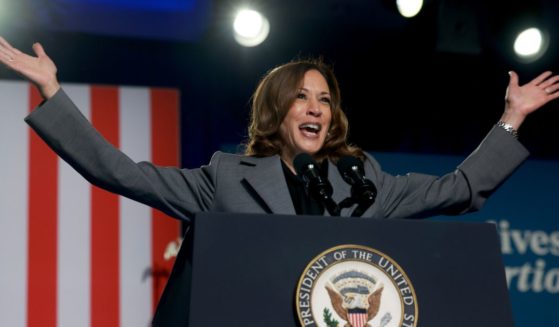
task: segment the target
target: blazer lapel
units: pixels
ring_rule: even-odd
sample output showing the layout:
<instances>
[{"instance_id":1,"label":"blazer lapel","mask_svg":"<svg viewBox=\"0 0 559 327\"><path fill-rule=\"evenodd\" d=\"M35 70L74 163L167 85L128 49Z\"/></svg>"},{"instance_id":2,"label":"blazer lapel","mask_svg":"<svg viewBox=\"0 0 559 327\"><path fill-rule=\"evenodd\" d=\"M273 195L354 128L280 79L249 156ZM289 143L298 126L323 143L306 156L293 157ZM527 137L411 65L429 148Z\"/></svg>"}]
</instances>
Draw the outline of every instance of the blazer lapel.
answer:
<instances>
[{"instance_id":1,"label":"blazer lapel","mask_svg":"<svg viewBox=\"0 0 559 327\"><path fill-rule=\"evenodd\" d=\"M239 164L246 166L244 173L244 180L252 187L256 194L268 207L273 214L283 214L296 215L293 204L281 165L281 159L277 156L260 158L250 157L244 157ZM351 186L345 182L333 162L328 162L328 178L333 187L333 193L332 197L335 202L339 203L343 200L351 195ZM342 210L342 215L349 215L355 206L350 207ZM329 215L327 211L325 209L325 215Z\"/></svg>"},{"instance_id":2,"label":"blazer lapel","mask_svg":"<svg viewBox=\"0 0 559 327\"><path fill-rule=\"evenodd\" d=\"M253 189L260 198L274 214L286 214L295 215L295 210L293 204L281 165L281 159L277 156L266 157L262 158L248 157L243 158L240 164L246 166L244 175L244 179Z\"/></svg>"}]
</instances>

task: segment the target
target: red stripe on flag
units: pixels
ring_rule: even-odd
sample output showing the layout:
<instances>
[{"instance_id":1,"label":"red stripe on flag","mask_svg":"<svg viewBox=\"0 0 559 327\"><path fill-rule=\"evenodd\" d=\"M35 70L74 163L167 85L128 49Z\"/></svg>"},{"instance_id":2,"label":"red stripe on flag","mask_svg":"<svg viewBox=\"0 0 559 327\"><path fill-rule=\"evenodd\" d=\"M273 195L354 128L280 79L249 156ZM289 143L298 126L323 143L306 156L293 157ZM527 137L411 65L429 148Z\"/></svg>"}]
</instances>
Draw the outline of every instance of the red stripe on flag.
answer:
<instances>
[{"instance_id":1,"label":"red stripe on flag","mask_svg":"<svg viewBox=\"0 0 559 327\"><path fill-rule=\"evenodd\" d=\"M169 89L152 89L151 93L152 161L154 164L166 166L179 166L179 129L178 127L179 115L178 111L179 105L179 95L178 91ZM163 257L165 249L169 242L176 239L179 234L180 228L180 222L167 216L158 210L153 210L152 231L152 254L153 288L153 305L155 310L162 292L166 284L175 260L165 261Z\"/></svg>"},{"instance_id":2,"label":"red stripe on flag","mask_svg":"<svg viewBox=\"0 0 559 327\"><path fill-rule=\"evenodd\" d=\"M349 316L349 320L351 325L355 327L364 327L367 322L367 317L368 317L366 313L350 313Z\"/></svg>"},{"instance_id":3,"label":"red stripe on flag","mask_svg":"<svg viewBox=\"0 0 559 327\"><path fill-rule=\"evenodd\" d=\"M27 318L28 326L55 327L56 323L57 253L57 162L57 156L35 133L30 130L29 149L29 211L28 234L28 277ZM35 87L30 86L30 111L43 100Z\"/></svg>"},{"instance_id":4,"label":"red stripe on flag","mask_svg":"<svg viewBox=\"0 0 559 327\"><path fill-rule=\"evenodd\" d=\"M91 230L91 327L110 327L119 325L119 203L118 196L93 186L91 196L92 211ZM119 100L117 87L105 87L91 86L91 122L100 133L114 146L119 147Z\"/></svg>"}]
</instances>

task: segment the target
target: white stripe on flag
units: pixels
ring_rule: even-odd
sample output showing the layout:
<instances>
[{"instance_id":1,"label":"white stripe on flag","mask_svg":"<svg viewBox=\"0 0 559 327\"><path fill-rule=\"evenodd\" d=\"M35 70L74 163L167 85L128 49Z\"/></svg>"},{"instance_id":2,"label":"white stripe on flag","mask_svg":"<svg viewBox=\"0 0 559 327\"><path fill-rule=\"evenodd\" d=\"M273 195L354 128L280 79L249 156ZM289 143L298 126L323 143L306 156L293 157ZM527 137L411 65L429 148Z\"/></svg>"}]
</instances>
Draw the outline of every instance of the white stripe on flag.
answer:
<instances>
[{"instance_id":1,"label":"white stripe on flag","mask_svg":"<svg viewBox=\"0 0 559 327\"><path fill-rule=\"evenodd\" d=\"M91 248L91 186L83 177L73 170L69 165L59 158L58 160L59 172L58 205L59 210L58 217L58 241L57 248L58 254L57 297L58 302L57 310L58 327L90 326L91 306L90 296L91 278L90 252ZM85 85L63 85L64 89L85 116L89 119L90 115L90 88Z\"/></svg>"},{"instance_id":2,"label":"white stripe on flag","mask_svg":"<svg viewBox=\"0 0 559 327\"><path fill-rule=\"evenodd\" d=\"M0 81L0 179L3 191L0 195L0 326L22 327L27 325L27 264L28 190L29 130L23 119L29 113L29 84L21 82Z\"/></svg>"},{"instance_id":3,"label":"white stripe on flag","mask_svg":"<svg viewBox=\"0 0 559 327\"><path fill-rule=\"evenodd\" d=\"M151 263L151 208L125 198L120 197L120 254L121 266L119 279L120 291L120 327L126 327L145 326L149 325L152 317L152 280L150 272ZM120 149L136 162L151 160L151 129L149 88L141 88L121 87L119 95Z\"/></svg>"}]
</instances>

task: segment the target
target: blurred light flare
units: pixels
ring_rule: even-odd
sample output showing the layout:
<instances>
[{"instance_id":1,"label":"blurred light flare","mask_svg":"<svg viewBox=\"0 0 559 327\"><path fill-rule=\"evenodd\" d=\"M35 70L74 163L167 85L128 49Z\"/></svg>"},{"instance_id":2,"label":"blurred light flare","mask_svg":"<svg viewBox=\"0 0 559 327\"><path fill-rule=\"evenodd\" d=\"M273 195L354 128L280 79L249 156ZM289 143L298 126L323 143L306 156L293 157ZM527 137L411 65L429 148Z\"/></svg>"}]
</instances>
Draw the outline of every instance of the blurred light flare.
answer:
<instances>
[{"instance_id":1,"label":"blurred light flare","mask_svg":"<svg viewBox=\"0 0 559 327\"><path fill-rule=\"evenodd\" d=\"M248 47L252 47L260 44L268 37L270 27L268 20L261 14L255 10L243 9L238 12L233 23L234 35L236 41L243 46Z\"/></svg>"},{"instance_id":2,"label":"blurred light flare","mask_svg":"<svg viewBox=\"0 0 559 327\"><path fill-rule=\"evenodd\" d=\"M545 36L543 32L539 29L535 27L531 27L524 30L519 33L516 38L513 45L514 51L518 58L526 62L530 62L534 61L538 59L544 54L547 49L547 44Z\"/></svg>"},{"instance_id":3,"label":"blurred light flare","mask_svg":"<svg viewBox=\"0 0 559 327\"><path fill-rule=\"evenodd\" d=\"M397 8L399 12L402 16L407 18L411 18L417 15L421 10L423 6L423 0L397 0L396 2Z\"/></svg>"}]
</instances>

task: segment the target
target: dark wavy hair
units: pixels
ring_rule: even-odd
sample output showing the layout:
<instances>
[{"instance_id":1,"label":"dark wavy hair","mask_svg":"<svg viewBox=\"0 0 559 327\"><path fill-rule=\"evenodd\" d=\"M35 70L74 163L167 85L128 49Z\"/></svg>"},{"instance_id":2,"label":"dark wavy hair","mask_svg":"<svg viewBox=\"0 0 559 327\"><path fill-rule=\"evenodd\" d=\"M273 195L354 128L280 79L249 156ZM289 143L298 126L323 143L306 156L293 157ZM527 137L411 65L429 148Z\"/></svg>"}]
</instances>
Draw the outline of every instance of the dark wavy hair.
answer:
<instances>
[{"instance_id":1,"label":"dark wavy hair","mask_svg":"<svg viewBox=\"0 0 559 327\"><path fill-rule=\"evenodd\" d=\"M293 61L270 70L262 79L252 97L252 104L248 138L245 151L245 155L260 157L275 155L281 155L284 144L279 133L280 126L295 100L302 85L305 73L311 70L315 70L321 73L328 85L331 99L332 118L328 133L323 146L314 156L319 161L327 158L335 162L342 156L347 155L357 156L364 160L363 151L359 148L348 144L348 120L341 107L340 89L332 69L320 59Z\"/></svg>"}]
</instances>

